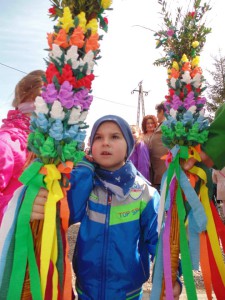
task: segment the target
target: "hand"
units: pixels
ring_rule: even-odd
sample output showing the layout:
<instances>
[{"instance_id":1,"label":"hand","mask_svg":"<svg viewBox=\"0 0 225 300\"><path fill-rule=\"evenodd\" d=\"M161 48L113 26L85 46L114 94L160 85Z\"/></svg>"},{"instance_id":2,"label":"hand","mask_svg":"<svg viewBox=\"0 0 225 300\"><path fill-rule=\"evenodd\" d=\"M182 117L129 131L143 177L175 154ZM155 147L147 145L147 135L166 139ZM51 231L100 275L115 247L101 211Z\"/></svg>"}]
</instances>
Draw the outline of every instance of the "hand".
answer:
<instances>
[{"instance_id":1,"label":"hand","mask_svg":"<svg viewBox=\"0 0 225 300\"><path fill-rule=\"evenodd\" d=\"M94 161L93 157L91 155L87 154L86 153L85 157L89 162L93 163Z\"/></svg>"},{"instance_id":2,"label":"hand","mask_svg":"<svg viewBox=\"0 0 225 300\"><path fill-rule=\"evenodd\" d=\"M177 282L179 281L176 281L174 286L173 288L173 292L174 300L179 300L181 292L181 287L179 283ZM166 300L166 299L165 292L163 297L162 300Z\"/></svg>"},{"instance_id":3,"label":"hand","mask_svg":"<svg viewBox=\"0 0 225 300\"><path fill-rule=\"evenodd\" d=\"M48 195L48 191L47 190L42 188L42 189L39 190L38 194L35 199L34 202L31 215L31 221L36 220L43 220L44 218L44 210L45 204L47 200Z\"/></svg>"},{"instance_id":4,"label":"hand","mask_svg":"<svg viewBox=\"0 0 225 300\"><path fill-rule=\"evenodd\" d=\"M201 151L200 153L201 161L209 168L213 167L214 164L212 160L205 152ZM189 170L195 165L196 161L197 160L192 157L191 158L186 161L188 162L185 162L183 166L184 170L188 171Z\"/></svg>"}]
</instances>

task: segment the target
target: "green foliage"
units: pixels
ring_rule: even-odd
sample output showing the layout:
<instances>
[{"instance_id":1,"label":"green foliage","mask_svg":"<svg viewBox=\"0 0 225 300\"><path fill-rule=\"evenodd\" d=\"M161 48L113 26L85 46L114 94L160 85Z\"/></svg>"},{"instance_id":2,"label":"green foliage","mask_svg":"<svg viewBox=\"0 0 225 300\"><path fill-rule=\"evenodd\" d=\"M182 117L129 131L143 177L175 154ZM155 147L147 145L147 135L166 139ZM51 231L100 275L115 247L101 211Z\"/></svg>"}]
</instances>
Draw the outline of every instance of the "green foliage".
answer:
<instances>
[{"instance_id":1,"label":"green foliage","mask_svg":"<svg viewBox=\"0 0 225 300\"><path fill-rule=\"evenodd\" d=\"M162 47L166 54L166 56L160 59L158 59L153 63L158 66L161 65L168 67L170 67L173 60L180 61L183 54L186 54L189 60L200 53L206 41L206 36L211 32L211 28L206 27L204 21L204 16L207 11L211 10L211 7L207 3L201 4L201 0L194 0L193 6L192 10L189 10L185 13L181 7L177 7L175 14L176 16L174 21L171 14L167 9L167 1L158 0L158 2L161 6L161 14L163 18L163 29L162 29L155 33L155 35L157 42L157 48ZM199 46L194 50L192 44L195 41L199 41Z\"/></svg>"}]
</instances>

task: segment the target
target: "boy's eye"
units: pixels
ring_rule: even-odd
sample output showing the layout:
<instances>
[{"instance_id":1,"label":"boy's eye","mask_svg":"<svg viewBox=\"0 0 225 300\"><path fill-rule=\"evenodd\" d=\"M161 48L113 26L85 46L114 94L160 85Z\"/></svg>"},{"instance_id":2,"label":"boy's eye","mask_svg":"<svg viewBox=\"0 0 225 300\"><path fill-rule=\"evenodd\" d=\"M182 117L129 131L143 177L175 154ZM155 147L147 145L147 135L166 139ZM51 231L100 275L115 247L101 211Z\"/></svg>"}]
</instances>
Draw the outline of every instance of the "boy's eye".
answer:
<instances>
[{"instance_id":1,"label":"boy's eye","mask_svg":"<svg viewBox=\"0 0 225 300\"><path fill-rule=\"evenodd\" d=\"M119 136L117 135L113 135L112 138L115 139L119 139Z\"/></svg>"},{"instance_id":2,"label":"boy's eye","mask_svg":"<svg viewBox=\"0 0 225 300\"><path fill-rule=\"evenodd\" d=\"M94 140L98 140L101 139L101 136L96 136L95 135Z\"/></svg>"}]
</instances>

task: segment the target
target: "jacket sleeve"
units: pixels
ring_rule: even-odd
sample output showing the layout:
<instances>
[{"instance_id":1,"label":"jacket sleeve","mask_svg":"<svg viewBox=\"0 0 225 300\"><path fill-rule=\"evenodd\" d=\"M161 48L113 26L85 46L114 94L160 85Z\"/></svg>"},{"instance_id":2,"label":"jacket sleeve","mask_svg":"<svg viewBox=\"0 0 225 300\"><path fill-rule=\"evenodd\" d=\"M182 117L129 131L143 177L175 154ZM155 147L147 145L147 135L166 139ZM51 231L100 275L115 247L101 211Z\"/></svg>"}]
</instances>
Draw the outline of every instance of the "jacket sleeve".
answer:
<instances>
[{"instance_id":1,"label":"jacket sleeve","mask_svg":"<svg viewBox=\"0 0 225 300\"><path fill-rule=\"evenodd\" d=\"M2 192L8 185L13 175L14 163L14 156L12 152L11 147L2 141L0 141L0 192Z\"/></svg>"},{"instance_id":2,"label":"jacket sleeve","mask_svg":"<svg viewBox=\"0 0 225 300\"><path fill-rule=\"evenodd\" d=\"M71 184L70 190L67 193L67 198L70 211L70 225L81 221L85 213L88 199L91 192L93 188L94 165L89 162L84 158L83 161L79 162L73 170L71 174L70 182Z\"/></svg>"},{"instance_id":3,"label":"jacket sleeve","mask_svg":"<svg viewBox=\"0 0 225 300\"><path fill-rule=\"evenodd\" d=\"M139 149L138 150L138 168L137 168L140 173L149 181L150 179L149 173L150 161L149 154L149 150L147 146L144 142L140 142L138 145Z\"/></svg>"},{"instance_id":4,"label":"jacket sleeve","mask_svg":"<svg viewBox=\"0 0 225 300\"><path fill-rule=\"evenodd\" d=\"M158 234L157 230L158 222L158 212L160 196L157 190L156 189L151 200L149 200L145 208L142 213L141 220L141 226L144 233L144 240L146 244L147 242L148 251L151 256L151 260L153 260L156 251L156 247L158 240Z\"/></svg>"},{"instance_id":5,"label":"jacket sleeve","mask_svg":"<svg viewBox=\"0 0 225 300\"><path fill-rule=\"evenodd\" d=\"M225 112L225 104L224 104L217 110L214 121L211 124L209 128L209 133L207 142L204 144L202 148L204 152L206 152L209 157L213 160L214 164L214 168L218 169L222 169L225 165Z\"/></svg>"}]
</instances>

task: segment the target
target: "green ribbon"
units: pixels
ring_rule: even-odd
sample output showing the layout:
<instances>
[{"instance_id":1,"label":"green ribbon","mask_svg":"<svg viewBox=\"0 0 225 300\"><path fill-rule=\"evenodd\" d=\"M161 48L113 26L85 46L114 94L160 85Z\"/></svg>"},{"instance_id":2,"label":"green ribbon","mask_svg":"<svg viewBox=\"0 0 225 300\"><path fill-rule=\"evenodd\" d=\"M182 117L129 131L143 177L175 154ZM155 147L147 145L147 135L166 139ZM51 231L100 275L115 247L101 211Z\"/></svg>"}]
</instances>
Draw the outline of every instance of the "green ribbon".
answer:
<instances>
[{"instance_id":1,"label":"green ribbon","mask_svg":"<svg viewBox=\"0 0 225 300\"><path fill-rule=\"evenodd\" d=\"M40 170L43 165L44 164L37 161L34 161L23 173L19 179L27 188L24 199L22 203L18 217L15 238L15 244L13 264L12 272L10 280L9 289L7 297L7 300L17 299L21 299L21 295L25 277L27 264L28 263L29 267L29 271L31 291L33 300L42 300L41 288L40 281L39 273L36 261L34 250L33 240L32 233L30 225L30 221L33 204L34 200L38 193L40 188L44 187L43 182L43 175L39 173Z\"/></svg>"},{"instance_id":2,"label":"green ribbon","mask_svg":"<svg viewBox=\"0 0 225 300\"><path fill-rule=\"evenodd\" d=\"M193 276L191 259L186 235L185 220L186 216L186 212L180 184L180 159L188 159L188 146L180 146L172 161L169 166L168 171L167 185L167 189L166 193L167 193L172 179L175 173L178 183L176 193L176 203L178 212L178 216L180 227L180 242L181 262L183 275L187 294L187 298L193 300L197 300L197 295Z\"/></svg>"}]
</instances>

